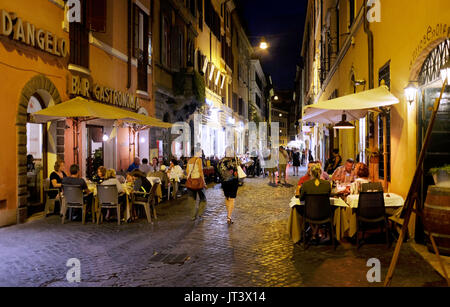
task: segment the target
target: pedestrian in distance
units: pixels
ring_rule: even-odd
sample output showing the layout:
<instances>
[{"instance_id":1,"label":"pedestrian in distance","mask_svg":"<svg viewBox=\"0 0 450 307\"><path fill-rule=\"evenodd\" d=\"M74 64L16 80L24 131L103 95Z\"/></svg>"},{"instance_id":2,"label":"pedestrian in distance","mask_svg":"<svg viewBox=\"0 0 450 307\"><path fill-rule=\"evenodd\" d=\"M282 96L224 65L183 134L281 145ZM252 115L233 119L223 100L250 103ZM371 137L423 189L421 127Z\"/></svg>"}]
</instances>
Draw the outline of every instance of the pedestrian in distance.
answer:
<instances>
[{"instance_id":1,"label":"pedestrian in distance","mask_svg":"<svg viewBox=\"0 0 450 307\"><path fill-rule=\"evenodd\" d=\"M300 151L299 153L298 149L294 149L296 150L293 153L293 158L292 156L293 162L294 176L299 176L299 168L301 163L300 158Z\"/></svg>"},{"instance_id":2,"label":"pedestrian in distance","mask_svg":"<svg viewBox=\"0 0 450 307\"><path fill-rule=\"evenodd\" d=\"M278 155L279 151L276 147L271 149L267 149L268 153L265 158L264 161L264 172L268 172L268 174L270 181L269 185L277 186L277 182L276 175L278 163Z\"/></svg>"},{"instance_id":3,"label":"pedestrian in distance","mask_svg":"<svg viewBox=\"0 0 450 307\"><path fill-rule=\"evenodd\" d=\"M226 151L225 156L219 163L219 168L218 166L221 182L221 183L225 198L225 203L227 210L227 224L229 225L233 224L232 215L234 208L235 204L235 200L237 196L237 192L239 187L239 181L238 170L239 162L236 156L232 147L227 147Z\"/></svg>"},{"instance_id":4,"label":"pedestrian in distance","mask_svg":"<svg viewBox=\"0 0 450 307\"><path fill-rule=\"evenodd\" d=\"M288 162L289 162L289 155L285 149L283 148L285 147L280 146L279 149L279 182L281 183L283 177L284 183L286 186L287 184L287 174L286 174Z\"/></svg>"},{"instance_id":5,"label":"pedestrian in distance","mask_svg":"<svg viewBox=\"0 0 450 307\"><path fill-rule=\"evenodd\" d=\"M127 170L127 172L131 172L135 170L135 169L139 169L140 163L140 159L139 157L135 157L133 162L129 167Z\"/></svg>"},{"instance_id":6,"label":"pedestrian in distance","mask_svg":"<svg viewBox=\"0 0 450 307\"><path fill-rule=\"evenodd\" d=\"M195 156L188 161L186 170L187 176L186 187L188 190L188 201L191 208L191 220L194 221L198 218L202 218L206 208L207 202L205 193L206 187L206 182L204 177L203 168L202 155L203 151L197 148ZM197 209L197 198L199 198L199 204Z\"/></svg>"}]
</instances>

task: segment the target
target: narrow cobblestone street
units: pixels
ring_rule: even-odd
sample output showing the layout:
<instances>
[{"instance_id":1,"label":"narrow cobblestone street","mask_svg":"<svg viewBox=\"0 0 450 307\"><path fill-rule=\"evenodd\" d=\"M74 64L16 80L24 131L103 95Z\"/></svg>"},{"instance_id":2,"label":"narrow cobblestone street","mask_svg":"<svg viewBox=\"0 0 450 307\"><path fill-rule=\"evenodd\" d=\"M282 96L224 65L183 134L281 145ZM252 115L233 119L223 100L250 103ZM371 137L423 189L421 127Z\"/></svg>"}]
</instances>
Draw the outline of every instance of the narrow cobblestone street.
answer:
<instances>
[{"instance_id":1,"label":"narrow cobblestone street","mask_svg":"<svg viewBox=\"0 0 450 307\"><path fill-rule=\"evenodd\" d=\"M335 252L331 246L312 246L306 251L289 240L286 229L289 213L289 201L293 195L298 177L290 177L289 181L292 186L275 188L268 185L268 179L246 179L245 185L239 191L234 214L235 224L228 228L223 195L220 185L210 186L207 192L208 206L203 221L191 222L185 195L181 200L163 203L158 208L158 219L152 226L142 220L119 226L112 222L99 225L88 223L83 226L79 221L61 225L59 218L55 216L20 225L0 229L0 258L4 260L0 266L0 286L156 286L231 287L246 286L250 287L343 286L381 286L382 283L369 284L365 276L369 269L366 265L368 258L380 258L384 279L394 248L388 250L384 244L366 244L357 252L356 247L349 244L339 245ZM392 286L436 286L445 285L444 280L406 243L403 247ZM69 258L78 258L81 262L81 284L70 284L65 280L68 269L65 264ZM177 255L182 259L188 257L184 263L171 264L164 260Z\"/></svg>"}]
</instances>

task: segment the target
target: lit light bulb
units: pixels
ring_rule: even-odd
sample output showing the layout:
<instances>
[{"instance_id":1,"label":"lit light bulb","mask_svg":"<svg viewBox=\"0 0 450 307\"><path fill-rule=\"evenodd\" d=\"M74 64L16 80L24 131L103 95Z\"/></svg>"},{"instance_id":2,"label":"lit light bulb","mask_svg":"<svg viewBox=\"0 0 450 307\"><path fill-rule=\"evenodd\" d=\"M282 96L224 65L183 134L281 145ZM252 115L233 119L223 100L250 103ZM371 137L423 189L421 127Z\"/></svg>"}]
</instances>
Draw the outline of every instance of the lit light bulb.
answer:
<instances>
[{"instance_id":1,"label":"lit light bulb","mask_svg":"<svg viewBox=\"0 0 450 307\"><path fill-rule=\"evenodd\" d=\"M406 100L411 104L415 100L417 93L418 90L416 86L415 86L411 81L405 89L404 89Z\"/></svg>"},{"instance_id":2,"label":"lit light bulb","mask_svg":"<svg viewBox=\"0 0 450 307\"><path fill-rule=\"evenodd\" d=\"M105 133L103 136L103 141L105 142L109 140L109 138Z\"/></svg>"},{"instance_id":3,"label":"lit light bulb","mask_svg":"<svg viewBox=\"0 0 450 307\"><path fill-rule=\"evenodd\" d=\"M265 40L264 37L263 39L260 43L259 47L264 50L268 48L268 44Z\"/></svg>"}]
</instances>

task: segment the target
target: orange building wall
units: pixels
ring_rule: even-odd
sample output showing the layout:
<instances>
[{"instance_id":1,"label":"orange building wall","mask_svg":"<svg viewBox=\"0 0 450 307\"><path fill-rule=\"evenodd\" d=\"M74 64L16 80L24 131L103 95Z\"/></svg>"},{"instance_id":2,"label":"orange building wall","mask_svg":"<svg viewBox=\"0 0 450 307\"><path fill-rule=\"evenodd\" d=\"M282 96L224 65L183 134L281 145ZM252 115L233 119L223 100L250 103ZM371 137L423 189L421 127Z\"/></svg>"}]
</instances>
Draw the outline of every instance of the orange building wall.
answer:
<instances>
[{"instance_id":1,"label":"orange building wall","mask_svg":"<svg viewBox=\"0 0 450 307\"><path fill-rule=\"evenodd\" d=\"M4 150L0 150L0 217L0 226L15 224L18 205L18 160L25 158L18 156L16 120L17 119L19 98L24 87L28 81L37 75L43 74L54 84L58 91L62 101L68 100L67 86L69 74L68 68L68 58L63 59L17 42L0 35L0 89L1 93L0 104L0 128L3 134L1 141ZM131 88L127 89L127 75L128 69L127 62L122 60L91 44L90 49L90 64L91 76L95 82L120 91L136 94L137 76L137 67L132 64L131 77ZM48 0L26 1L18 1L0 0L0 8L10 12L16 12L23 21L27 21L40 28L50 31L60 38L65 37L69 43L68 33L63 30L64 10ZM106 34L95 33L94 37L123 54L127 55L127 37L128 33L127 16L127 0L122 0L108 1L108 30ZM117 168L127 168L131 161L128 143L128 129L119 129L117 144ZM66 123L70 128L65 130L65 156L66 168L74 162L72 121L67 119ZM139 97L139 104L146 109L150 116L154 115L154 104L152 98L152 76L148 75L148 97L143 96ZM139 1L150 9L150 1ZM79 140L81 164L81 138L80 134Z\"/></svg>"},{"instance_id":2,"label":"orange building wall","mask_svg":"<svg viewBox=\"0 0 450 307\"><path fill-rule=\"evenodd\" d=\"M66 70L67 64L66 60L14 41L4 36L0 36L0 90L1 94L0 103L0 131L2 131L0 157L0 202L6 199L6 206L0 206L0 226L16 223L16 212L18 205L18 172L17 135L16 123L18 112L18 105L21 93L27 82L38 74L44 74L56 86L63 101L67 98L65 94L66 82ZM30 1L14 1L0 0L0 8L10 12L14 12L25 21L32 23L38 28L42 28L68 40L68 34L62 30L63 10L54 4L46 0Z\"/></svg>"}]
</instances>

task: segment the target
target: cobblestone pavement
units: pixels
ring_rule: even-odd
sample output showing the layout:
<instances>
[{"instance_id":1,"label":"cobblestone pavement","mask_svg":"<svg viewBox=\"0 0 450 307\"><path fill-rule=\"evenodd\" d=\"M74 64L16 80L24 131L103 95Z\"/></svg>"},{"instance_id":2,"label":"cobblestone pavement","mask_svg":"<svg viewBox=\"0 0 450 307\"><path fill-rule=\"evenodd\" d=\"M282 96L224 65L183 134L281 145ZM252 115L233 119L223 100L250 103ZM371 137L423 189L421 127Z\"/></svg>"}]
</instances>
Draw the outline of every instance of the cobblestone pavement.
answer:
<instances>
[{"instance_id":1,"label":"cobblestone pavement","mask_svg":"<svg viewBox=\"0 0 450 307\"><path fill-rule=\"evenodd\" d=\"M185 196L180 200L163 203L158 208L158 220L153 224L148 224L143 220L119 226L114 222L97 225L90 223L83 225L79 222L72 222L61 225L60 219L55 216L25 224L0 229L0 286L177 286L181 287L222 286L274 287L317 286L381 286L381 283L370 284L365 277L369 269L366 265L368 258L379 258L382 266L382 279L386 274L394 248L388 250L384 244L366 244L358 251L350 244L339 245L335 252L331 246L312 246L306 251L289 240L286 228L290 210L288 204L293 194L298 177L290 177L291 187L270 187L267 179L246 179L245 185L239 190L234 216L235 224L229 227L226 223L226 213L223 194L220 185L212 186L207 190L208 206L203 220L191 223ZM445 286L444 280L406 243L402 249L401 255L393 281L392 286ZM66 280L68 258L78 258L81 262L81 284L69 284ZM187 260L182 264L171 264L163 259L167 255L166 260L179 255L181 259L187 254Z\"/></svg>"}]
</instances>

